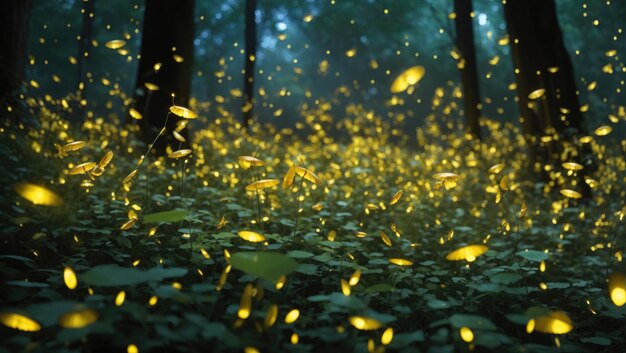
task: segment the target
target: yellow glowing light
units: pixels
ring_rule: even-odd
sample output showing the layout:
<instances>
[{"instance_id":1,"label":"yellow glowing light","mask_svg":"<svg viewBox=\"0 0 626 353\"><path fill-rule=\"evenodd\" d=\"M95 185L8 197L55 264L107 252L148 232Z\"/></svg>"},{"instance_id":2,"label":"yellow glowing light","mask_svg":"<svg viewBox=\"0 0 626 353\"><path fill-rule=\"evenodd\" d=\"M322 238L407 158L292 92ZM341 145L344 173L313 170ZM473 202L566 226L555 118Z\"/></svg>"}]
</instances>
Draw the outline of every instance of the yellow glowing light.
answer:
<instances>
[{"instance_id":1,"label":"yellow glowing light","mask_svg":"<svg viewBox=\"0 0 626 353\"><path fill-rule=\"evenodd\" d=\"M422 79L425 74L426 69L422 66L414 66L406 70L396 77L392 84L391 88L391 92L397 94L406 91L409 87L414 85L418 83Z\"/></svg>"},{"instance_id":2,"label":"yellow glowing light","mask_svg":"<svg viewBox=\"0 0 626 353\"><path fill-rule=\"evenodd\" d=\"M35 332L41 330L41 325L34 320L24 315L16 313L6 313L0 313L0 323L9 328L21 331L30 332Z\"/></svg>"},{"instance_id":3,"label":"yellow glowing light","mask_svg":"<svg viewBox=\"0 0 626 353\"><path fill-rule=\"evenodd\" d=\"M374 330L378 329L383 325L377 320L372 318L360 316L351 316L348 320L352 326L359 330Z\"/></svg>"},{"instance_id":4,"label":"yellow glowing light","mask_svg":"<svg viewBox=\"0 0 626 353\"><path fill-rule=\"evenodd\" d=\"M569 198L578 199L582 198L582 194L576 191L569 189L561 189L560 192L562 195Z\"/></svg>"},{"instance_id":5,"label":"yellow glowing light","mask_svg":"<svg viewBox=\"0 0 626 353\"><path fill-rule=\"evenodd\" d=\"M192 153L192 150L188 149L181 149L168 154L168 157L174 159L179 159L184 157Z\"/></svg>"},{"instance_id":6,"label":"yellow glowing light","mask_svg":"<svg viewBox=\"0 0 626 353\"><path fill-rule=\"evenodd\" d=\"M196 113L187 108L180 106L178 106L174 105L169 108L170 112L180 117L187 119L195 119L199 116Z\"/></svg>"},{"instance_id":7,"label":"yellow glowing light","mask_svg":"<svg viewBox=\"0 0 626 353\"><path fill-rule=\"evenodd\" d=\"M264 326L267 328L272 327L275 323L277 319L278 315L278 307L276 304L272 304L268 309L264 321Z\"/></svg>"},{"instance_id":8,"label":"yellow glowing light","mask_svg":"<svg viewBox=\"0 0 626 353\"><path fill-rule=\"evenodd\" d=\"M120 291L117 295L115 299L115 304L116 306L120 306L124 304L126 295L125 291Z\"/></svg>"},{"instance_id":9,"label":"yellow glowing light","mask_svg":"<svg viewBox=\"0 0 626 353\"><path fill-rule=\"evenodd\" d=\"M497 174L501 172L504 169L505 165L504 163L498 163L489 168L488 173L493 174Z\"/></svg>"},{"instance_id":10,"label":"yellow glowing light","mask_svg":"<svg viewBox=\"0 0 626 353\"><path fill-rule=\"evenodd\" d=\"M575 162L563 162L562 165L564 169L575 171L582 170L583 168L584 167L580 164Z\"/></svg>"},{"instance_id":11,"label":"yellow glowing light","mask_svg":"<svg viewBox=\"0 0 626 353\"><path fill-rule=\"evenodd\" d=\"M533 100L535 100L541 98L545 93L545 89L541 88L542 89L538 89L532 92L528 95L528 99Z\"/></svg>"},{"instance_id":12,"label":"yellow glowing light","mask_svg":"<svg viewBox=\"0 0 626 353\"><path fill-rule=\"evenodd\" d=\"M273 187L281 183L278 179L262 179L264 180L260 180L250 183L244 188L248 191L255 191Z\"/></svg>"},{"instance_id":13,"label":"yellow glowing light","mask_svg":"<svg viewBox=\"0 0 626 353\"><path fill-rule=\"evenodd\" d=\"M262 235L254 231L242 230L243 231L238 231L238 236L247 241L252 242L262 242L266 240L266 238Z\"/></svg>"},{"instance_id":14,"label":"yellow glowing light","mask_svg":"<svg viewBox=\"0 0 626 353\"><path fill-rule=\"evenodd\" d=\"M342 278L340 282L341 286L341 289L344 296L350 296L351 292L351 288L348 282L343 279Z\"/></svg>"},{"instance_id":15,"label":"yellow glowing light","mask_svg":"<svg viewBox=\"0 0 626 353\"><path fill-rule=\"evenodd\" d=\"M59 196L53 192L46 188L41 186L29 183L20 183L15 186L15 190L19 195L32 203L36 205L51 206L59 206L63 204L63 199Z\"/></svg>"},{"instance_id":16,"label":"yellow glowing light","mask_svg":"<svg viewBox=\"0 0 626 353\"><path fill-rule=\"evenodd\" d=\"M299 317L300 315L300 311L297 309L291 309L293 310L289 311L285 317L284 322L287 324L291 324L296 321Z\"/></svg>"},{"instance_id":17,"label":"yellow glowing light","mask_svg":"<svg viewBox=\"0 0 626 353\"><path fill-rule=\"evenodd\" d=\"M469 343L473 341L474 339L474 334L472 330L468 327L461 327L459 331L460 336L463 341L467 343Z\"/></svg>"},{"instance_id":18,"label":"yellow glowing light","mask_svg":"<svg viewBox=\"0 0 626 353\"><path fill-rule=\"evenodd\" d=\"M410 266L414 263L411 261L406 259L398 258L390 258L389 261L391 263L398 266Z\"/></svg>"},{"instance_id":19,"label":"yellow glowing light","mask_svg":"<svg viewBox=\"0 0 626 353\"><path fill-rule=\"evenodd\" d=\"M76 288L78 283L76 275L72 268L68 267L66 267L65 266L63 278L64 276L64 282L68 289L72 290Z\"/></svg>"},{"instance_id":20,"label":"yellow glowing light","mask_svg":"<svg viewBox=\"0 0 626 353\"><path fill-rule=\"evenodd\" d=\"M105 43L105 46L108 48L116 50L121 48L126 45L126 41L118 39L114 40L111 40Z\"/></svg>"},{"instance_id":21,"label":"yellow glowing light","mask_svg":"<svg viewBox=\"0 0 626 353\"><path fill-rule=\"evenodd\" d=\"M305 168L301 167L295 167L295 171L297 175L302 177L307 180L308 180L313 183L318 185L322 183L321 180L316 174L309 170Z\"/></svg>"},{"instance_id":22,"label":"yellow glowing light","mask_svg":"<svg viewBox=\"0 0 626 353\"><path fill-rule=\"evenodd\" d=\"M594 134L597 136L605 136L611 133L612 131L612 127L607 125L605 125L598 127L594 132Z\"/></svg>"},{"instance_id":23,"label":"yellow glowing light","mask_svg":"<svg viewBox=\"0 0 626 353\"><path fill-rule=\"evenodd\" d=\"M390 328L385 329L381 337L381 342L383 345L387 345L391 343L393 339L394 333L394 332L393 328L389 327Z\"/></svg>"},{"instance_id":24,"label":"yellow glowing light","mask_svg":"<svg viewBox=\"0 0 626 353\"><path fill-rule=\"evenodd\" d=\"M401 198L403 194L403 190L398 190L392 197L390 203L390 205L393 205L397 203Z\"/></svg>"},{"instance_id":25,"label":"yellow glowing light","mask_svg":"<svg viewBox=\"0 0 626 353\"><path fill-rule=\"evenodd\" d=\"M240 305L237 314L239 318L245 320L250 316L252 304L252 299L253 287L250 283L245 286L241 299Z\"/></svg>"},{"instance_id":26,"label":"yellow glowing light","mask_svg":"<svg viewBox=\"0 0 626 353\"><path fill-rule=\"evenodd\" d=\"M97 320L99 316L97 312L91 309L79 309L67 313L63 315L59 318L59 325L65 328L74 328L72 329L82 328L91 324Z\"/></svg>"},{"instance_id":27,"label":"yellow glowing light","mask_svg":"<svg viewBox=\"0 0 626 353\"><path fill-rule=\"evenodd\" d=\"M616 306L620 307L626 304L626 276L621 273L614 273L609 277L608 284L609 291L610 297L612 301Z\"/></svg>"},{"instance_id":28,"label":"yellow glowing light","mask_svg":"<svg viewBox=\"0 0 626 353\"><path fill-rule=\"evenodd\" d=\"M569 332L573 329L573 324L571 320L567 314L562 311L551 311L546 315L540 316L530 320L527 325L527 332L530 333L534 331L537 331L550 334L565 334Z\"/></svg>"},{"instance_id":29,"label":"yellow glowing light","mask_svg":"<svg viewBox=\"0 0 626 353\"><path fill-rule=\"evenodd\" d=\"M483 245L467 245L469 246L462 247L451 252L445 258L450 261L459 261L464 260L468 262L473 262L479 256L485 253L489 249Z\"/></svg>"}]
</instances>

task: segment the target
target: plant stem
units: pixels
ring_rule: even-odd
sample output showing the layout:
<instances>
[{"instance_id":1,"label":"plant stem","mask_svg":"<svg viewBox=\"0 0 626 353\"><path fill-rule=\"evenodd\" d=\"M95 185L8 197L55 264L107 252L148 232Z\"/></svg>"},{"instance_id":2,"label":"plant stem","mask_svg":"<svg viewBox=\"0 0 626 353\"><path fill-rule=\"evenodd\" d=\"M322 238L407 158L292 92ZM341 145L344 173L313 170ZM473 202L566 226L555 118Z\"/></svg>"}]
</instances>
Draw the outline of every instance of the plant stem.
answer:
<instances>
[{"instance_id":1,"label":"plant stem","mask_svg":"<svg viewBox=\"0 0 626 353\"><path fill-rule=\"evenodd\" d=\"M297 231L298 224L300 211L300 198L303 186L303 183L305 178L306 172L305 172L301 179L297 197L296 212L295 224L294 226L293 237L295 238Z\"/></svg>"},{"instance_id":2,"label":"plant stem","mask_svg":"<svg viewBox=\"0 0 626 353\"><path fill-rule=\"evenodd\" d=\"M518 247L518 243L520 236L521 238L520 231L520 224L518 214L512 209L512 205L507 199L508 192L502 196L502 199L507 205L510 213L514 215L516 223L516 227L514 239L513 258L514 261L517 266L518 270L522 276L524 284L525 293L526 293L525 299L528 303L528 289L527 278L518 261L516 257Z\"/></svg>"},{"instance_id":3,"label":"plant stem","mask_svg":"<svg viewBox=\"0 0 626 353\"><path fill-rule=\"evenodd\" d=\"M409 227L422 204L426 196L425 194L421 199L417 206L413 212L409 220L403 230L401 234L401 235L405 234Z\"/></svg>"},{"instance_id":4,"label":"plant stem","mask_svg":"<svg viewBox=\"0 0 626 353\"><path fill-rule=\"evenodd\" d=\"M263 230L263 226L261 214L261 206L259 190L257 190L259 189L255 190L257 202L257 206L258 220L259 225ZM257 174L256 171L255 169L253 173L256 178L256 182L260 180L260 175Z\"/></svg>"}]
</instances>

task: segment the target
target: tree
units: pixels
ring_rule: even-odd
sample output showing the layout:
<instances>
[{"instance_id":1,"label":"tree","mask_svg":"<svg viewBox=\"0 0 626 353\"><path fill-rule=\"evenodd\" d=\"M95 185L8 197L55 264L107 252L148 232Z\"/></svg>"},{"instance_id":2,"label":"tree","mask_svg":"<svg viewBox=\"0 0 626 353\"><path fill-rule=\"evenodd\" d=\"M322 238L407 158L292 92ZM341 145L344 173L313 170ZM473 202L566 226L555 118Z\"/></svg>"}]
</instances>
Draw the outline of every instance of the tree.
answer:
<instances>
[{"instance_id":1,"label":"tree","mask_svg":"<svg viewBox=\"0 0 626 353\"><path fill-rule=\"evenodd\" d=\"M94 12L95 0L83 0L81 11L82 20L77 59L77 89L82 92L83 91L86 79L86 64L88 60L91 47L91 42L93 35Z\"/></svg>"},{"instance_id":2,"label":"tree","mask_svg":"<svg viewBox=\"0 0 626 353\"><path fill-rule=\"evenodd\" d=\"M564 44L556 13L556 6L554 0L508 0L504 6L504 10L514 66L516 71L516 80L519 106L523 127L533 151L544 158L556 157L553 152L539 150L538 137L544 134L554 132L566 142L573 143L575 137L586 133L583 114L581 113L571 61Z\"/></svg>"},{"instance_id":3,"label":"tree","mask_svg":"<svg viewBox=\"0 0 626 353\"><path fill-rule=\"evenodd\" d=\"M555 0L508 0L504 6L505 17L516 75L518 101L522 122L531 154L531 160L536 170L543 165L569 161L577 161L585 166L593 168L593 158L587 147L579 143L579 136L587 134L578 98L572 63L565 47L557 16ZM589 196L591 192L583 177L582 173L578 173L580 186L584 196ZM540 136L552 136L546 141L541 141Z\"/></svg>"},{"instance_id":4,"label":"tree","mask_svg":"<svg viewBox=\"0 0 626 353\"><path fill-rule=\"evenodd\" d=\"M10 116L17 117L16 111L17 107L16 92L24 79L24 72L26 61L26 49L29 15L32 4L32 0L10 0L3 3L2 11L0 11L0 105L4 114L8 110Z\"/></svg>"},{"instance_id":5,"label":"tree","mask_svg":"<svg viewBox=\"0 0 626 353\"><path fill-rule=\"evenodd\" d=\"M475 137L479 139L481 138L479 119L481 114L480 105L480 96L478 78L474 37L471 14L472 14L472 0L454 0L455 22L456 35L455 42L457 48L460 52L461 56L458 66L460 70L464 101L464 109L468 131Z\"/></svg>"},{"instance_id":6,"label":"tree","mask_svg":"<svg viewBox=\"0 0 626 353\"><path fill-rule=\"evenodd\" d=\"M245 15L245 59L244 76L244 88L242 108L243 116L243 125L248 130L254 115L254 73L257 47L256 30L256 18L255 14L256 8L256 0L246 0Z\"/></svg>"},{"instance_id":7,"label":"tree","mask_svg":"<svg viewBox=\"0 0 626 353\"><path fill-rule=\"evenodd\" d=\"M141 136L146 143L150 143L164 126L169 108L172 104L172 94L175 94L175 104L184 106L188 104L190 94L194 48L193 44L194 36L194 10L195 0L147 0L145 9L141 48L141 55L136 82L135 97L135 109L142 115ZM158 153L163 153L168 143L173 143L172 134L167 134L159 139L155 148ZM170 117L167 121L167 131L173 131L176 119ZM181 130L181 135L186 136L186 130Z\"/></svg>"}]
</instances>

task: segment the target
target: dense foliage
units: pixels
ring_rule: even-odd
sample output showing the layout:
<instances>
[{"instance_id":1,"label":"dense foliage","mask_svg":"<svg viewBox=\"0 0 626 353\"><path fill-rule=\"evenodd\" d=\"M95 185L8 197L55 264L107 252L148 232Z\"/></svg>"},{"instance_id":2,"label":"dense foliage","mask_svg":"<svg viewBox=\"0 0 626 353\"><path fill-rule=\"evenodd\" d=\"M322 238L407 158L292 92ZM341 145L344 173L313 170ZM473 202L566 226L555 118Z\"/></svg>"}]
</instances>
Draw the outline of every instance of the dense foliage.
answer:
<instances>
[{"instance_id":1,"label":"dense foliage","mask_svg":"<svg viewBox=\"0 0 626 353\"><path fill-rule=\"evenodd\" d=\"M3 172L3 205L4 240L2 265L4 312L21 313L39 322L42 330L29 334L3 328L5 349L66 350L105 349L118 352L135 343L141 351L201 350L209 344L221 352L253 347L261 351L351 351L382 350L381 333L392 327L394 338L385 348L395 350L449 351L469 348L544 351L553 351L555 343L568 351L594 351L602 347L621 347L625 309L616 307L608 297L606 280L621 260L623 231L624 147L598 135L589 142L600 158L598 170L588 177L595 187L593 200L581 201L560 190L574 188L576 167L555 164L550 183L537 183L528 172L516 127L489 122L490 138L481 143L470 140L458 127L444 133L434 120L414 136L393 137L394 127L355 105L338 122L310 119L311 132L306 142L288 130L276 131L270 126L243 136L230 119L217 121L196 132L193 145L181 141L179 150L191 149L191 153L180 159L143 155L145 146L134 143L131 129L88 119L81 127L72 127L51 111L41 111L40 128L3 127L2 140ZM549 310L567 312L575 329L566 335L526 334L527 322ZM32 204L10 189L24 181L40 184L60 195L64 202L55 208ZM280 184L292 165L311 170L321 181L295 172L293 184L286 189L279 185L257 190L248 185L260 179L277 179ZM61 318L65 312L89 308L96 313L98 321L81 329L65 328ZM77 174L76 164L92 161L96 164L108 150L115 155L100 177ZM463 253L460 261L445 260L449 252L468 244L485 245L489 250L483 254ZM61 159L54 146L79 137L89 143ZM349 137L346 143L335 143L317 124L333 125ZM357 316L375 320L375 331L360 331L348 320ZM63 278L66 266L77 274L78 285L70 290ZM463 326L473 331L473 343L465 343L458 332ZM250 316L239 316L247 286ZM284 323L285 315L294 308L301 313L295 323ZM267 324L270 310L277 310L276 324ZM245 229L262 235L264 239L252 239ZM121 183L134 170L138 170L131 182Z\"/></svg>"}]
</instances>

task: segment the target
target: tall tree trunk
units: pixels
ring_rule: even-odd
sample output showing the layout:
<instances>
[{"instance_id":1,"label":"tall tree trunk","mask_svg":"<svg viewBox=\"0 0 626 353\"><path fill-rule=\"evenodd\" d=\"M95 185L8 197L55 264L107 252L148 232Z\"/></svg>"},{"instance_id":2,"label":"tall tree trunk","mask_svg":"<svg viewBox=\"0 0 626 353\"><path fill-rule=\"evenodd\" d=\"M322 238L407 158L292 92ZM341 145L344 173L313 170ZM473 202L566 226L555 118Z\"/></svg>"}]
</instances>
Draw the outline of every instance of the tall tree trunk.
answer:
<instances>
[{"instance_id":1,"label":"tall tree trunk","mask_svg":"<svg viewBox=\"0 0 626 353\"><path fill-rule=\"evenodd\" d=\"M19 102L16 98L18 89L24 80L24 75L26 62L27 40L27 36L30 10L32 6L32 0L7 0L2 5L2 11L0 11L0 114L11 117L18 120L20 111L19 106Z\"/></svg>"},{"instance_id":2,"label":"tall tree trunk","mask_svg":"<svg viewBox=\"0 0 626 353\"><path fill-rule=\"evenodd\" d=\"M518 101L522 122L535 167L545 164L556 164L568 160L573 160L590 167L592 166L592 156L578 142L578 137L587 133L584 123L584 117L580 110L572 64L564 44L558 21L554 0L508 0L504 6L505 17L516 75ZM541 143L539 137L547 134L557 136L557 142ZM579 172L582 191L586 195L590 193ZM530 94L541 89L546 91L540 97L529 97Z\"/></svg>"},{"instance_id":3,"label":"tall tree trunk","mask_svg":"<svg viewBox=\"0 0 626 353\"><path fill-rule=\"evenodd\" d=\"M472 0L454 0L455 21L456 35L456 46L460 52L462 57L459 63L464 99L464 110L468 132L480 140L481 134L479 121L481 112L480 109L480 95L477 68L474 35L471 16L472 10Z\"/></svg>"},{"instance_id":4,"label":"tall tree trunk","mask_svg":"<svg viewBox=\"0 0 626 353\"><path fill-rule=\"evenodd\" d=\"M151 143L164 125L172 102L172 94L175 94L175 105L187 106L190 94L192 74L192 66L194 50L194 10L195 0L146 0L141 48L141 56L139 64L135 93L135 109L140 112L143 117L141 121L141 137L147 143ZM171 133L166 133L154 146L157 153L164 153L166 146L176 144ZM167 121L167 131L171 132L175 128L178 118L171 115ZM145 83L151 83L156 85L160 88L155 91L151 91L146 88ZM187 129L180 131L183 136L187 137Z\"/></svg>"},{"instance_id":5,"label":"tall tree trunk","mask_svg":"<svg viewBox=\"0 0 626 353\"><path fill-rule=\"evenodd\" d=\"M81 121L84 114L85 107L82 101L86 99L87 77L87 71L86 67L88 62L92 44L91 42L93 37L95 0L82 0L81 14L82 20L80 36L77 57L77 82L76 86L78 102L77 103L77 109L74 115L76 116L76 121Z\"/></svg>"},{"instance_id":6,"label":"tall tree trunk","mask_svg":"<svg viewBox=\"0 0 626 353\"><path fill-rule=\"evenodd\" d=\"M245 129L249 129L251 123L254 115L254 75L256 55L257 46L256 31L256 18L255 14L256 8L256 0L246 0L245 15L245 57L244 80L244 90L242 107L243 117L243 125Z\"/></svg>"},{"instance_id":7,"label":"tall tree trunk","mask_svg":"<svg viewBox=\"0 0 626 353\"><path fill-rule=\"evenodd\" d=\"M77 88L82 95L86 82L86 66L91 49L91 43L93 36L93 29L95 0L83 0L82 3L81 13L82 19L81 29L78 52L77 59Z\"/></svg>"}]
</instances>

